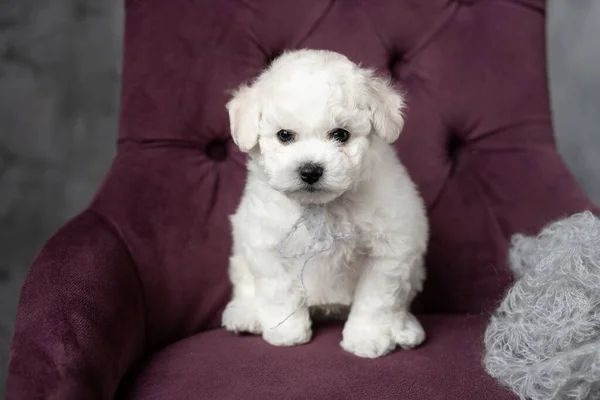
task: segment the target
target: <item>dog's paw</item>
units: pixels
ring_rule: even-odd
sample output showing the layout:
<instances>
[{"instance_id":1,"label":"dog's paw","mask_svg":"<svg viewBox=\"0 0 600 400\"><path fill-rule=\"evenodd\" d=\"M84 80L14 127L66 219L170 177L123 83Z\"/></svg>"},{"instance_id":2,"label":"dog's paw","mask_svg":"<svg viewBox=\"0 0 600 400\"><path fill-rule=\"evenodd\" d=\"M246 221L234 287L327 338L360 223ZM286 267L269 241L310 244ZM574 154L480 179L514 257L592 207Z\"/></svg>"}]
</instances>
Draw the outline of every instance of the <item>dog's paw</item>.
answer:
<instances>
[{"instance_id":1,"label":"dog's paw","mask_svg":"<svg viewBox=\"0 0 600 400\"><path fill-rule=\"evenodd\" d=\"M343 338L341 345L343 349L360 357L369 358L377 358L388 354L394 350L397 346L407 349L416 347L422 343L425 339L425 333L421 325L415 317L411 314L407 313L400 316L392 316L383 319L361 318L354 318L349 320L346 324L343 331Z\"/></svg>"},{"instance_id":2,"label":"dog's paw","mask_svg":"<svg viewBox=\"0 0 600 400\"><path fill-rule=\"evenodd\" d=\"M222 320L222 326L227 330L234 333L239 333L243 332L247 333L258 334L262 334L262 328L257 316L255 308L251 305L249 301L243 301L235 299L228 304L223 313Z\"/></svg>"},{"instance_id":3,"label":"dog's paw","mask_svg":"<svg viewBox=\"0 0 600 400\"><path fill-rule=\"evenodd\" d=\"M307 343L311 340L312 334L310 319L298 318L290 318L279 326L269 327L265 327L263 334L263 339L270 344L277 346L293 346Z\"/></svg>"},{"instance_id":4,"label":"dog's paw","mask_svg":"<svg viewBox=\"0 0 600 400\"><path fill-rule=\"evenodd\" d=\"M391 335L388 327L380 324L360 324L349 321L345 326L343 332L343 339L341 343L341 347L348 352L364 358L375 358L383 356L393 351L396 346L395 342Z\"/></svg>"},{"instance_id":5,"label":"dog's paw","mask_svg":"<svg viewBox=\"0 0 600 400\"><path fill-rule=\"evenodd\" d=\"M392 326L392 335L397 345L404 349L411 349L420 345L424 342L426 335L422 326L415 316L409 313L408 313L396 321Z\"/></svg>"}]
</instances>

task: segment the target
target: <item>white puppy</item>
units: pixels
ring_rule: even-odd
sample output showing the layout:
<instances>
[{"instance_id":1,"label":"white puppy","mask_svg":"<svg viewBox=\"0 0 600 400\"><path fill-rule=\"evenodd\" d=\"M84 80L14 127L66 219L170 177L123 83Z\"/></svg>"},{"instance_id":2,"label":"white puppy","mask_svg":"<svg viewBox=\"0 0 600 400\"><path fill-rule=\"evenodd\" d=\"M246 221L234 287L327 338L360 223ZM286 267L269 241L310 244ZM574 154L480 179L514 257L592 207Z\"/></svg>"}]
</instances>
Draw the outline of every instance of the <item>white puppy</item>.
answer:
<instances>
[{"instance_id":1,"label":"white puppy","mask_svg":"<svg viewBox=\"0 0 600 400\"><path fill-rule=\"evenodd\" d=\"M223 314L223 325L228 331L260 334L272 345L289 346L308 342L312 336L309 308L327 312L339 306L351 306L343 332L342 348L359 356L374 358L389 353L397 346L411 348L420 345L425 337L422 326L410 312L411 301L421 289L425 275L423 262L428 240L428 225L423 201L390 144L397 139L403 126L403 98L372 71L361 68L342 55L330 51L300 50L283 54L251 84L241 86L227 105L233 140L242 151L249 153L247 185L238 210L231 218L233 229L233 249L230 261L230 277L233 284L233 297ZM327 230L339 233L352 232L351 238L336 241L332 248L311 258L303 269L303 259L283 259L277 249L280 243L307 209L316 205L325 208ZM312 231L299 234L309 241Z\"/></svg>"}]
</instances>

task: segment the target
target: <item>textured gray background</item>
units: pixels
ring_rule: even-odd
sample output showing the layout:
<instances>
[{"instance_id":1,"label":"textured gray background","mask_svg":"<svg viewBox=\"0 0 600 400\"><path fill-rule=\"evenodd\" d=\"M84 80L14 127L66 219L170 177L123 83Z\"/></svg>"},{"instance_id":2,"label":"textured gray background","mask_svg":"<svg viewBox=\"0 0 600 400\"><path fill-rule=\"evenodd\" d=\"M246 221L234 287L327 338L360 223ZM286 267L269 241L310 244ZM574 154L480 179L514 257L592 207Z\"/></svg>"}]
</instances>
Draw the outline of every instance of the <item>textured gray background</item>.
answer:
<instances>
[{"instance_id":1,"label":"textured gray background","mask_svg":"<svg viewBox=\"0 0 600 400\"><path fill-rule=\"evenodd\" d=\"M548 56L551 98L555 130L558 148L577 178L595 203L600 205L600 27L600 0L550 0L548 18Z\"/></svg>"},{"instance_id":2,"label":"textured gray background","mask_svg":"<svg viewBox=\"0 0 600 400\"><path fill-rule=\"evenodd\" d=\"M3 398L9 343L19 289L30 263L36 252L57 227L84 207L93 194L109 165L114 152L120 83L122 24L121 0L0 0L0 398Z\"/></svg>"},{"instance_id":3,"label":"textured gray background","mask_svg":"<svg viewBox=\"0 0 600 400\"><path fill-rule=\"evenodd\" d=\"M0 0L0 399L3 393L9 342L19 288L34 255L46 239L66 220L85 207L108 167L113 155L117 124L123 12L120 0ZM551 90L558 144L577 177L596 202L600 205L600 179L593 173L600 170L600 91L600 0L550 0L548 27Z\"/></svg>"}]
</instances>

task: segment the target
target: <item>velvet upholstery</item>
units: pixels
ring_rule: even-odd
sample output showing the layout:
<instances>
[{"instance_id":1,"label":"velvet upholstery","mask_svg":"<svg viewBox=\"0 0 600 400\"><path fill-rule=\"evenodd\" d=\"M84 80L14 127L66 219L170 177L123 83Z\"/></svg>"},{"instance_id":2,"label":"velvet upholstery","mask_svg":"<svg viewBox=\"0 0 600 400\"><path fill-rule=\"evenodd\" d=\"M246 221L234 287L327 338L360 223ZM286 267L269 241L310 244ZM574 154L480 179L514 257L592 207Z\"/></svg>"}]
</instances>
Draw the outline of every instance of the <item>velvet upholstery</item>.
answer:
<instances>
[{"instance_id":1,"label":"velvet upholstery","mask_svg":"<svg viewBox=\"0 0 600 400\"><path fill-rule=\"evenodd\" d=\"M113 397L143 399L333 398L488 399L512 398L485 375L481 365L481 337L489 310L498 302L511 279L505 263L511 233L532 233L551 220L592 207L555 150L549 111L544 38L545 1L538 0L221 0L126 0L126 28L121 125L116 160L89 208L56 233L35 260L22 291L13 342L7 390L8 399L104 399ZM227 261L231 244L228 217L239 201L245 177L245 160L230 139L225 105L229 90L259 73L282 50L303 47L332 49L390 76L406 94L408 106L405 130L394 146L425 198L431 225L427 284L415 307L430 335L422 349L396 352L379 360L363 360L344 353L338 345L341 329L337 324L318 330L314 342L294 349L275 348L254 337L234 337L217 328L231 289L227 277Z\"/></svg>"},{"instance_id":2,"label":"velvet upholstery","mask_svg":"<svg viewBox=\"0 0 600 400\"><path fill-rule=\"evenodd\" d=\"M273 351L272 346L257 338L248 336L235 337L222 330L215 330L180 341L156 354L148 363L142 372L123 386L124 398L147 399L152 398L167 399L174 398L197 399L330 399L335 400L358 399L456 399L499 400L515 399L512 394L496 386L491 377L481 375L480 356L483 345L480 339L487 318L480 316L425 315L421 318L425 328L431 333L428 345L414 352L407 352L376 360L357 361L355 356L339 350L341 338L341 325L335 324L319 328L311 344Z\"/></svg>"}]
</instances>

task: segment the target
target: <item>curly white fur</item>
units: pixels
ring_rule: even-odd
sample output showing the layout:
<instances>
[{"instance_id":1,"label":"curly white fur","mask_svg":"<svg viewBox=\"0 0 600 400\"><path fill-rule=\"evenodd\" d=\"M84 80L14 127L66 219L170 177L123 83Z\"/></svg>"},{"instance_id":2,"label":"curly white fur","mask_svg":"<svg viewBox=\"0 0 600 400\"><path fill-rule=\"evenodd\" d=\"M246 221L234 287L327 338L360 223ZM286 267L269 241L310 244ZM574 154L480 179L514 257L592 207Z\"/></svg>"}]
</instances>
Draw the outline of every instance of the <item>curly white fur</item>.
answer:
<instances>
[{"instance_id":1,"label":"curly white fur","mask_svg":"<svg viewBox=\"0 0 600 400\"><path fill-rule=\"evenodd\" d=\"M566 399L600 399L600 220L590 212L584 212L550 224L536 237L514 235L509 255L510 266L519 280L514 284L493 316L485 334L486 353L484 363L488 373L510 388L523 399L539 400Z\"/></svg>"},{"instance_id":2,"label":"curly white fur","mask_svg":"<svg viewBox=\"0 0 600 400\"><path fill-rule=\"evenodd\" d=\"M390 145L399 135L403 125L401 95L370 71L359 67L342 55L327 51L301 50L283 54L251 84L242 86L228 104L232 136L240 149L249 153L247 184L239 208L231 218L234 242L230 264L230 275L233 285L233 296L223 315L223 326L230 331L260 334L271 344L285 346L307 343L312 335L309 307L325 314L342 306L351 307L343 332L342 348L361 357L379 357L399 346L409 348L419 345L425 338L423 328L410 311L411 300L421 290L425 274L423 261L428 239L428 227L424 204L415 186ZM324 251L312 252L309 265L293 257L281 257L279 245L293 227L298 229L286 254L303 253L303 249L314 245L315 230L349 235ZM299 176L299 168L308 162L323 166L323 175L315 185L306 185ZM312 207L317 207L325 218L317 220L326 225L316 229L314 221L297 226L297 222ZM336 141L330 134L339 127L351 133L347 141ZM284 144L277 136L279 130L294 132L293 140Z\"/></svg>"}]
</instances>

